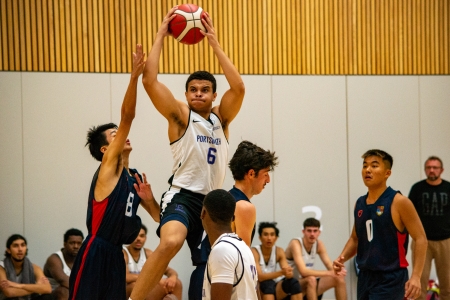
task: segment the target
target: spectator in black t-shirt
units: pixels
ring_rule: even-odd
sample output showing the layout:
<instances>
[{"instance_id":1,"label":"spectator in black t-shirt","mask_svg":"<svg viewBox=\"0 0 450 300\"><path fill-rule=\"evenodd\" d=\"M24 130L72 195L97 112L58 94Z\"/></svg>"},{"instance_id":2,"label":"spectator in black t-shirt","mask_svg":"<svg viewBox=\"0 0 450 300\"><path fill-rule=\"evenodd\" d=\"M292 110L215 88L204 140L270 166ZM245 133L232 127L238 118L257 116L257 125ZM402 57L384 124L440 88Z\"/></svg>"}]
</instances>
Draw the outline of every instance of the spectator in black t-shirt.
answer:
<instances>
[{"instance_id":1,"label":"spectator in black t-shirt","mask_svg":"<svg viewBox=\"0 0 450 300\"><path fill-rule=\"evenodd\" d=\"M434 259L440 290L440 295L441 299L450 299L450 207L449 203L450 189L450 182L443 180L440 176L444 170L442 160L436 156L430 156L425 163L425 172L427 179L417 182L412 187L409 196L415 207L422 222L428 241L428 245L426 259L421 278L422 293L419 299L426 299L427 288L432 261Z\"/></svg>"}]
</instances>

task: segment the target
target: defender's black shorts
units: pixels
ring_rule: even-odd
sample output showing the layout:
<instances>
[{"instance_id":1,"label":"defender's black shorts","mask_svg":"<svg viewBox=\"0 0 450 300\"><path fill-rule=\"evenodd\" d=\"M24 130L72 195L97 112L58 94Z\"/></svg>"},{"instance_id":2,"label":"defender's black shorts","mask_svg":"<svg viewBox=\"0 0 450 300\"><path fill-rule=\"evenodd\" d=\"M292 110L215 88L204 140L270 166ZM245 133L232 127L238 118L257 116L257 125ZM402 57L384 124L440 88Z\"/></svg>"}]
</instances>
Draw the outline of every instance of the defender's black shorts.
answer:
<instances>
[{"instance_id":1,"label":"defender's black shorts","mask_svg":"<svg viewBox=\"0 0 450 300\"><path fill-rule=\"evenodd\" d=\"M380 271L360 270L360 273L358 277L357 288L357 299L360 300L385 300L383 299L401 300L404 298L405 290L405 284L408 279L408 272L406 268L393 271Z\"/></svg>"}]
</instances>

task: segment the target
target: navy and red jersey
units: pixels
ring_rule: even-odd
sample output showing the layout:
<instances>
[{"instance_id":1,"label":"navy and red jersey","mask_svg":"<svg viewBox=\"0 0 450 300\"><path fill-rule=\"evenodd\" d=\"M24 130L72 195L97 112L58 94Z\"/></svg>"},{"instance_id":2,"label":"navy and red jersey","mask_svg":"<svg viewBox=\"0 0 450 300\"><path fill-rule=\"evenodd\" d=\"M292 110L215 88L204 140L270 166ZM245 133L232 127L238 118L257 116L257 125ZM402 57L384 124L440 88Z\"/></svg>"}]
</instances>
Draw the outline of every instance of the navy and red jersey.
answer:
<instances>
[{"instance_id":1,"label":"navy and red jersey","mask_svg":"<svg viewBox=\"0 0 450 300\"><path fill-rule=\"evenodd\" d=\"M391 210L392 203L395 196L399 192L388 187L374 204L366 204L367 194L362 196L357 200L354 213L356 234L358 238L358 246L356 259L359 269L363 270L380 271L392 271L407 267L408 263L406 257L409 236L405 227L404 232L399 232L392 219Z\"/></svg>"},{"instance_id":2,"label":"navy and red jersey","mask_svg":"<svg viewBox=\"0 0 450 300\"><path fill-rule=\"evenodd\" d=\"M94 235L103 239L115 245L122 247L123 244L129 244L133 242L139 233L141 226L141 220L136 214L139 205L141 200L134 188L133 184L137 183L135 178L127 172L126 168L124 168L116 186L110 195L100 203L94 200L94 191L98 176L99 168L95 174L90 188L87 215L86 223L89 235ZM139 173L134 169L129 169L132 174Z\"/></svg>"},{"instance_id":3,"label":"navy and red jersey","mask_svg":"<svg viewBox=\"0 0 450 300\"><path fill-rule=\"evenodd\" d=\"M98 178L99 168L93 178L88 199L87 220L88 235L84 241L75 260L70 277L69 299L126 299L125 271L125 264L122 251L122 244L130 244L137 236L141 227L141 219L136 213L141 200L134 188L135 179L124 167L117 184L111 194L101 202L97 202L94 197L94 190ZM135 169L129 169L132 174L137 173Z\"/></svg>"}]
</instances>

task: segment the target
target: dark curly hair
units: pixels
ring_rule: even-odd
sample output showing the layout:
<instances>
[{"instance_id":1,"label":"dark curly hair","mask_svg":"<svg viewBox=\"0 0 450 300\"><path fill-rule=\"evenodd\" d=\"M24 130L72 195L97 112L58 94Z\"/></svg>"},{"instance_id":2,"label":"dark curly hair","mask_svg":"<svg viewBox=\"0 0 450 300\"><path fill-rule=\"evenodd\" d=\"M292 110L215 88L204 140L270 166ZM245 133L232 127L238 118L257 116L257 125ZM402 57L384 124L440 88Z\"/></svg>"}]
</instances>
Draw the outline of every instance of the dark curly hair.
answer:
<instances>
[{"instance_id":1,"label":"dark curly hair","mask_svg":"<svg viewBox=\"0 0 450 300\"><path fill-rule=\"evenodd\" d=\"M78 229L72 228L68 230L67 230L64 235L64 242L66 243L69 239L70 236L80 236L84 241L84 236L82 232Z\"/></svg>"},{"instance_id":2,"label":"dark curly hair","mask_svg":"<svg viewBox=\"0 0 450 300\"><path fill-rule=\"evenodd\" d=\"M237 149L229 163L229 167L235 180L243 180L245 175L249 170L253 169L258 177L259 171L266 168L270 168L271 172L278 163L277 161L278 157L275 156L275 152L267 151L249 141L243 141L239 144Z\"/></svg>"},{"instance_id":3,"label":"dark curly hair","mask_svg":"<svg viewBox=\"0 0 450 300\"><path fill-rule=\"evenodd\" d=\"M258 228L258 232L260 237L262 235L263 229L268 228L273 228L277 237L279 236L279 230L276 226L277 222L260 222Z\"/></svg>"},{"instance_id":4,"label":"dark curly hair","mask_svg":"<svg viewBox=\"0 0 450 300\"><path fill-rule=\"evenodd\" d=\"M236 201L232 195L228 191L221 189L217 189L208 193L204 198L203 205L210 217L213 222L221 226L230 226L233 219L236 205Z\"/></svg>"},{"instance_id":5,"label":"dark curly hair","mask_svg":"<svg viewBox=\"0 0 450 300\"><path fill-rule=\"evenodd\" d=\"M212 84L212 90L214 94L216 91L216 87L217 85L215 77L210 73L206 71L196 71L189 76L185 84L185 88L187 92L189 83L193 80L206 80L211 82Z\"/></svg>"}]
</instances>

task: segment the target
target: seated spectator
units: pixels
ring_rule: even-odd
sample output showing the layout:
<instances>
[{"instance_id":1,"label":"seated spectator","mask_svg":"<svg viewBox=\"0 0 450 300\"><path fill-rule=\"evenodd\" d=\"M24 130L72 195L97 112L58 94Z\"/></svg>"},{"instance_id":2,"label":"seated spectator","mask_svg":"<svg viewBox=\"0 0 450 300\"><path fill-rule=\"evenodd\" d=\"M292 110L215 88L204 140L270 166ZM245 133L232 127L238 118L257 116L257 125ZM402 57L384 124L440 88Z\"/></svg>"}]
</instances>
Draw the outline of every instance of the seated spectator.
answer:
<instances>
[{"instance_id":1,"label":"seated spectator","mask_svg":"<svg viewBox=\"0 0 450 300\"><path fill-rule=\"evenodd\" d=\"M64 235L64 241L63 248L49 256L44 266L44 275L48 278L52 288L52 294L56 300L67 300L69 297L69 278L74 261L82 244L84 238L83 234L80 230L72 228L66 231Z\"/></svg>"},{"instance_id":2,"label":"seated spectator","mask_svg":"<svg viewBox=\"0 0 450 300\"><path fill-rule=\"evenodd\" d=\"M284 299L289 296L291 300L301 300L302 298L301 288L298 279L293 276L293 268L288 263L283 249L275 245L279 235L279 230L276 226L277 223L261 222L258 229L259 237L261 244L251 248L256 262L260 262L256 264L256 265L261 295L263 300L276 299ZM276 267L278 263L279 268Z\"/></svg>"},{"instance_id":3,"label":"seated spectator","mask_svg":"<svg viewBox=\"0 0 450 300\"><path fill-rule=\"evenodd\" d=\"M335 275L332 263L328 255L325 247L322 241L318 240L320 233L320 221L313 218L307 218L303 224L303 237L295 238L291 240L285 252L288 262L294 269L294 273L299 279L303 293L308 300L312 300L321 299L324 292L331 288L335 288L335 296L337 300L343 300L347 299L345 277L340 275ZM327 269L328 270L314 270L315 257L318 255Z\"/></svg>"},{"instance_id":4,"label":"seated spectator","mask_svg":"<svg viewBox=\"0 0 450 300\"><path fill-rule=\"evenodd\" d=\"M51 286L40 267L32 263L27 257L27 242L25 238L17 233L8 238L6 244L6 248L4 260L0 262L0 299L16 299L51 300Z\"/></svg>"},{"instance_id":5,"label":"seated spectator","mask_svg":"<svg viewBox=\"0 0 450 300\"><path fill-rule=\"evenodd\" d=\"M137 279L147 258L152 252L150 249L144 247L147 237L147 229L145 225L141 225L141 229L138 236L133 242L133 243L127 246L123 246L123 251L126 267L126 278L127 288L126 286L127 297L130 297L132 291L135 285ZM146 299L174 299L172 300L182 299L182 284L178 277L177 272L168 266L164 274L167 276L162 278L157 286L148 293Z\"/></svg>"}]
</instances>

